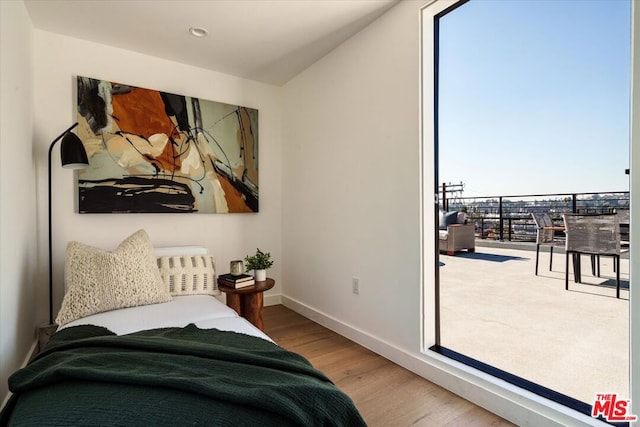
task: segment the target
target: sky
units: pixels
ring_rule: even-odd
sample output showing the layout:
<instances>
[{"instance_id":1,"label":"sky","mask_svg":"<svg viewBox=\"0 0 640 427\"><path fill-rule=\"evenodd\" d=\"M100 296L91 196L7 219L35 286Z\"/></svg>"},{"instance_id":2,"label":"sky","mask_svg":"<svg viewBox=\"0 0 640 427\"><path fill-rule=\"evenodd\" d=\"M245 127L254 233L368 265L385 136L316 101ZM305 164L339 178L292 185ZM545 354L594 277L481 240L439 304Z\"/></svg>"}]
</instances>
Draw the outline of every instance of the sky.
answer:
<instances>
[{"instance_id":1,"label":"sky","mask_svg":"<svg viewBox=\"0 0 640 427\"><path fill-rule=\"evenodd\" d=\"M472 0L440 18L439 47L439 182L464 183L463 197L560 193L629 191L629 177L623 172L629 165L630 40L630 0Z\"/></svg>"}]
</instances>

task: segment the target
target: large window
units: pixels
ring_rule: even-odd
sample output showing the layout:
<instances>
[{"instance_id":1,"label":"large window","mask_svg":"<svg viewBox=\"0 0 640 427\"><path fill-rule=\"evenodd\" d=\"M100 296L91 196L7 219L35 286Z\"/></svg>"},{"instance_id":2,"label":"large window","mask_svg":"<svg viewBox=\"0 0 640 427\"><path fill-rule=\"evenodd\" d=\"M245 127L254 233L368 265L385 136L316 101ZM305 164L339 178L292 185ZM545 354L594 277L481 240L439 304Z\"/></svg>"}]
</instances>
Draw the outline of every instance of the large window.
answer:
<instances>
[{"instance_id":1,"label":"large window","mask_svg":"<svg viewBox=\"0 0 640 427\"><path fill-rule=\"evenodd\" d=\"M474 245L452 255L440 251L438 262L436 350L586 413L597 393L614 392L629 397L629 255L622 250L620 299L616 297L616 273L611 259L599 259L600 277L591 274L590 257L582 257L581 282L576 282L571 258L569 290L565 289L567 255L563 252L562 213L621 212L629 206L629 112L630 84L630 2L601 0L515 1L470 0L436 17L435 97L436 173L440 210L465 212L465 220L475 225ZM558 228L554 233L559 243L551 255L549 246L536 251L536 226L531 215L535 211L548 213Z\"/></svg>"}]
</instances>

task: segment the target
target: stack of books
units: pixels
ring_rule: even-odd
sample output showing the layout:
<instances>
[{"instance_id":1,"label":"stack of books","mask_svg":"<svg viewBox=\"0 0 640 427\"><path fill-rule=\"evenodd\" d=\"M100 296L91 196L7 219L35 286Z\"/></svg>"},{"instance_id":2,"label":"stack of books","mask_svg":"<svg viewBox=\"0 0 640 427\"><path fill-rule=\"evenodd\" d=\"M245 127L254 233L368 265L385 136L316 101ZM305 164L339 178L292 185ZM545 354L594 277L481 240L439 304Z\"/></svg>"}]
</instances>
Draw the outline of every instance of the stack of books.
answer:
<instances>
[{"instance_id":1,"label":"stack of books","mask_svg":"<svg viewBox=\"0 0 640 427\"><path fill-rule=\"evenodd\" d=\"M253 276L245 274L238 275L226 274L218 276L219 284L237 289L238 288L254 285L255 281Z\"/></svg>"}]
</instances>

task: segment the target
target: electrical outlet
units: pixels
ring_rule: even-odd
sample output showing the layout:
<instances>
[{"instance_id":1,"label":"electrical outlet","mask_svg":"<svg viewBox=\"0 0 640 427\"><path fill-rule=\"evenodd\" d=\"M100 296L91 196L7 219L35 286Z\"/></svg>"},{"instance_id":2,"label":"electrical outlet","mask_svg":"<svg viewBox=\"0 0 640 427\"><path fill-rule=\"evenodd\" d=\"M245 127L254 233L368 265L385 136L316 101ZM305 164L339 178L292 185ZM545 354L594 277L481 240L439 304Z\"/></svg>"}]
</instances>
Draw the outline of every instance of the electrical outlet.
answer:
<instances>
[{"instance_id":1,"label":"electrical outlet","mask_svg":"<svg viewBox=\"0 0 640 427\"><path fill-rule=\"evenodd\" d=\"M359 278L357 277L353 277L352 280L352 290L353 294L359 295Z\"/></svg>"}]
</instances>

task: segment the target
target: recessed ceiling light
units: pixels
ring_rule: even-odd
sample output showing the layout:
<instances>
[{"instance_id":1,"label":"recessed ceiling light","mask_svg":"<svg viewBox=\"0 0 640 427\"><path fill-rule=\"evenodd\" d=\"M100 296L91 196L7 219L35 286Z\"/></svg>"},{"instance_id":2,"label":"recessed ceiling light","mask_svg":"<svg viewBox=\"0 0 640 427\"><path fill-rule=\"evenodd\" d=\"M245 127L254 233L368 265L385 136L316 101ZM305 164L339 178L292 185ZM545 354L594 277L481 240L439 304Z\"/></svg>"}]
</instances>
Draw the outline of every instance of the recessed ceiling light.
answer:
<instances>
[{"instance_id":1,"label":"recessed ceiling light","mask_svg":"<svg viewBox=\"0 0 640 427\"><path fill-rule=\"evenodd\" d=\"M208 32L209 31L204 28L200 27L192 27L187 31L193 36L198 38L202 38L207 36Z\"/></svg>"}]
</instances>

